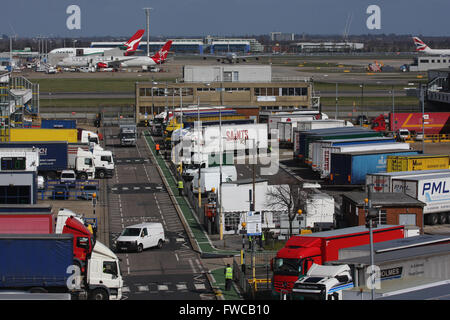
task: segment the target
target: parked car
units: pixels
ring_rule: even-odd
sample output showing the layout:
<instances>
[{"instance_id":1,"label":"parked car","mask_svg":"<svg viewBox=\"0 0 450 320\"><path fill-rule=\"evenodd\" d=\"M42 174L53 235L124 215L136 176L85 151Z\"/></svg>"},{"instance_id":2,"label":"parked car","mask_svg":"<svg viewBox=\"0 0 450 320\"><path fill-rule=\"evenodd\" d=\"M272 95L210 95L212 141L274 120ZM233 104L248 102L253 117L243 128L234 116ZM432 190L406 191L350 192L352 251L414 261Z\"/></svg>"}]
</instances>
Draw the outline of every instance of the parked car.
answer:
<instances>
[{"instance_id":1,"label":"parked car","mask_svg":"<svg viewBox=\"0 0 450 320\"><path fill-rule=\"evenodd\" d=\"M99 190L97 185L84 185L86 186L82 186L82 191L80 197L81 198L87 200L92 200L94 192L98 201L98 192Z\"/></svg>"},{"instance_id":2,"label":"parked car","mask_svg":"<svg viewBox=\"0 0 450 320\"><path fill-rule=\"evenodd\" d=\"M397 139L400 141L404 141L410 139L410 131L407 129L399 129L397 132Z\"/></svg>"},{"instance_id":3,"label":"parked car","mask_svg":"<svg viewBox=\"0 0 450 320\"><path fill-rule=\"evenodd\" d=\"M67 200L69 197L69 186L66 184L57 184L53 186L52 195L52 199Z\"/></svg>"},{"instance_id":4,"label":"parked car","mask_svg":"<svg viewBox=\"0 0 450 320\"><path fill-rule=\"evenodd\" d=\"M69 188L75 188L76 184L76 175L74 171L72 170L63 170L61 173L60 182L61 184L65 184L69 186Z\"/></svg>"},{"instance_id":5,"label":"parked car","mask_svg":"<svg viewBox=\"0 0 450 320\"><path fill-rule=\"evenodd\" d=\"M124 229L119 237L116 241L116 249L118 252L131 250L132 251L142 252L145 249L152 247L162 248L165 238L164 231L163 227L161 223L142 223L135 225L129 226Z\"/></svg>"}]
</instances>

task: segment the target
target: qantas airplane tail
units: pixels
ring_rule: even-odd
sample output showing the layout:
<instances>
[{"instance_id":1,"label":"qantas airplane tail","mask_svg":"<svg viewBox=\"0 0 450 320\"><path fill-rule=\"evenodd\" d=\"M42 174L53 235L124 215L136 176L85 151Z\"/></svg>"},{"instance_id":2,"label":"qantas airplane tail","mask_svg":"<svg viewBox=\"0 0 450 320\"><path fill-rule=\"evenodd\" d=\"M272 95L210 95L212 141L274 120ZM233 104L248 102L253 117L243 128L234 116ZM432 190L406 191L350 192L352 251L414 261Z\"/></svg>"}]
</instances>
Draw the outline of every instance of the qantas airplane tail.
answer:
<instances>
[{"instance_id":1,"label":"qantas airplane tail","mask_svg":"<svg viewBox=\"0 0 450 320\"><path fill-rule=\"evenodd\" d=\"M120 48L124 48L122 49L126 50L125 55L132 55L137 49L145 31L144 29L140 29Z\"/></svg>"},{"instance_id":2,"label":"qantas airplane tail","mask_svg":"<svg viewBox=\"0 0 450 320\"><path fill-rule=\"evenodd\" d=\"M421 40L417 37L413 37L414 42L416 47L416 51L423 52L431 51L430 50L430 48Z\"/></svg>"},{"instance_id":3,"label":"qantas airplane tail","mask_svg":"<svg viewBox=\"0 0 450 320\"><path fill-rule=\"evenodd\" d=\"M156 62L154 63L159 64L164 63L167 58L168 53L172 44L172 40L168 40L161 49L150 58Z\"/></svg>"}]
</instances>

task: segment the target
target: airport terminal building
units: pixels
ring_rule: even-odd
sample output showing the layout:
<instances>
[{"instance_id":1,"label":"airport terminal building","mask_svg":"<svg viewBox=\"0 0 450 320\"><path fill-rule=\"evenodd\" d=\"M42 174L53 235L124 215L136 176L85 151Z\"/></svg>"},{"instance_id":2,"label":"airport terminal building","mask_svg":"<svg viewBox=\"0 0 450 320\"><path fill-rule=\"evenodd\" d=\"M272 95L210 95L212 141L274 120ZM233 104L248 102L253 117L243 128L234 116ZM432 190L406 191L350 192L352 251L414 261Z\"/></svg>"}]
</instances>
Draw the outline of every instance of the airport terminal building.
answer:
<instances>
[{"instance_id":1,"label":"airport terminal building","mask_svg":"<svg viewBox=\"0 0 450 320\"><path fill-rule=\"evenodd\" d=\"M309 78L272 78L271 66L251 65L240 66L234 65L224 66L184 66L184 79L179 83L137 82L135 86L136 104L136 119L138 124L151 119L153 115L182 106L190 106L195 105L212 106L225 105L238 109L239 113L251 116L258 116L260 111L281 110L290 111L300 109L313 109L313 81Z\"/></svg>"},{"instance_id":2,"label":"airport terminal building","mask_svg":"<svg viewBox=\"0 0 450 320\"><path fill-rule=\"evenodd\" d=\"M263 52L263 46L255 39L243 39L221 38L216 38L208 37L205 39L169 39L173 41L171 49L171 52L176 53L189 53L194 54L232 52L239 52L243 53L256 52ZM111 48L118 47L124 43L121 42L92 42L90 47L95 48ZM168 39L165 41L155 41L149 42L149 51L154 52L158 51ZM147 41L142 40L139 45L139 50L142 50L146 55L147 47Z\"/></svg>"}]
</instances>

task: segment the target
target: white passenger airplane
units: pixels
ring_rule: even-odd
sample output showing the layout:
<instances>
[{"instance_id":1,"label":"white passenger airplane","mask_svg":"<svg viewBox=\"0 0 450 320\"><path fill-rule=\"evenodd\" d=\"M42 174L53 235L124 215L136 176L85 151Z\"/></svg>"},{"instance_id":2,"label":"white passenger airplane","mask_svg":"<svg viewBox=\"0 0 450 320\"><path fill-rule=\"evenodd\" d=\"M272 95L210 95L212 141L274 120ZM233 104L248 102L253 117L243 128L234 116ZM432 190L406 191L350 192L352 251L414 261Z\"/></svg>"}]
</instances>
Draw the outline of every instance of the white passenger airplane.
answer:
<instances>
[{"instance_id":1,"label":"white passenger airplane","mask_svg":"<svg viewBox=\"0 0 450 320\"><path fill-rule=\"evenodd\" d=\"M103 55L109 51L117 48L110 47L112 48L59 48L51 50L48 54L66 54L70 57L78 56L99 55ZM145 31L144 29L140 29L126 42L118 48L125 51L124 55L127 56L134 54L138 47L143 35Z\"/></svg>"},{"instance_id":2,"label":"white passenger airplane","mask_svg":"<svg viewBox=\"0 0 450 320\"><path fill-rule=\"evenodd\" d=\"M233 52L226 52L226 54L224 55L209 54L205 54L201 55L205 61L208 58L214 58L219 62L226 63L224 62L229 62L230 64L235 63L239 63L240 61L245 62L249 59L253 58L258 61L260 57L266 56L266 57L271 55L252 55L250 54L244 55Z\"/></svg>"},{"instance_id":3,"label":"white passenger airplane","mask_svg":"<svg viewBox=\"0 0 450 320\"><path fill-rule=\"evenodd\" d=\"M94 67L97 69L108 68L131 67L139 67L157 65L164 63L166 61L172 42L170 39L157 53L152 56L108 56L76 57L68 57L63 59L57 63L57 66L62 67Z\"/></svg>"},{"instance_id":4,"label":"white passenger airplane","mask_svg":"<svg viewBox=\"0 0 450 320\"><path fill-rule=\"evenodd\" d=\"M421 40L417 37L413 37L414 42L416 47L416 51L424 53L428 55L450 55L450 49L432 49L428 46Z\"/></svg>"}]
</instances>

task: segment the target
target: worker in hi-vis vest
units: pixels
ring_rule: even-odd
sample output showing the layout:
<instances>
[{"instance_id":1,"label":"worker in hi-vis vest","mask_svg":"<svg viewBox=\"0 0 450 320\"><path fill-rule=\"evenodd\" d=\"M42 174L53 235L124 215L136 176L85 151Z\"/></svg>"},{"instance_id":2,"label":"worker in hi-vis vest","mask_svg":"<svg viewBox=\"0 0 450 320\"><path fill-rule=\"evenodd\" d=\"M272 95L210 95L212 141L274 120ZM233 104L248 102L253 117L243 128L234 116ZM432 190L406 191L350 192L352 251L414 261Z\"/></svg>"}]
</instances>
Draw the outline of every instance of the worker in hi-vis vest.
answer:
<instances>
[{"instance_id":1,"label":"worker in hi-vis vest","mask_svg":"<svg viewBox=\"0 0 450 320\"><path fill-rule=\"evenodd\" d=\"M183 188L184 188L182 179L181 178L178 182L178 186L179 196L183 196Z\"/></svg>"},{"instance_id":2,"label":"worker in hi-vis vest","mask_svg":"<svg viewBox=\"0 0 450 320\"><path fill-rule=\"evenodd\" d=\"M231 289L232 282L233 276L233 270L229 263L228 265L227 263L227 268L226 266L224 273L225 271L225 281L226 279L225 286L225 290L228 291Z\"/></svg>"}]
</instances>

